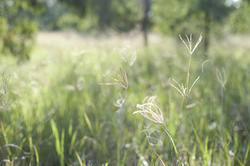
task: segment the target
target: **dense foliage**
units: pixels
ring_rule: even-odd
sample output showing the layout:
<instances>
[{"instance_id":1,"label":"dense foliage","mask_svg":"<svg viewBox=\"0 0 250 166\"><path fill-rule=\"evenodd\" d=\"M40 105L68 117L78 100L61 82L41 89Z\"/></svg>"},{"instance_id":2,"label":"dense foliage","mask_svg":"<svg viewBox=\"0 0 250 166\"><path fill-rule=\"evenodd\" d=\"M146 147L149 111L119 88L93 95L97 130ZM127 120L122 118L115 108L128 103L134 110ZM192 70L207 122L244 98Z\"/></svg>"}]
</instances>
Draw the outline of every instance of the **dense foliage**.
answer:
<instances>
[{"instance_id":1,"label":"dense foliage","mask_svg":"<svg viewBox=\"0 0 250 166\"><path fill-rule=\"evenodd\" d=\"M226 0L183 0L179 1L171 0L166 1L164 0L160 0L155 2L154 10L155 18L154 16L155 22L155 28L162 32L174 34L187 34L195 32L203 32L204 38L205 36L204 43L204 48L207 53L207 51L209 46L210 36L211 31L215 29L214 27L219 24L221 26L223 22L223 19L227 17L234 7L226 4ZM220 28L221 30L224 28Z\"/></svg>"},{"instance_id":2,"label":"dense foliage","mask_svg":"<svg viewBox=\"0 0 250 166\"><path fill-rule=\"evenodd\" d=\"M127 1L121 0L90 0L92 1L87 0L81 1L83 0L75 0L71 1L65 0L59 0L61 1L66 5L70 7L71 7L72 11L73 11L78 14L84 19L84 16L89 16L96 17L97 19L97 23L96 25L101 29L108 27L111 27L118 30L122 30L125 31L133 29L138 21L140 21L140 5L139 1L135 0L125 0Z\"/></svg>"},{"instance_id":3,"label":"dense foliage","mask_svg":"<svg viewBox=\"0 0 250 166\"><path fill-rule=\"evenodd\" d=\"M250 29L250 19L249 15L250 7L250 2L242 2L242 4L236 11L231 14L230 20L231 28L233 32L242 33L249 33Z\"/></svg>"},{"instance_id":4,"label":"dense foliage","mask_svg":"<svg viewBox=\"0 0 250 166\"><path fill-rule=\"evenodd\" d=\"M18 1L12 0L1 0L0 3L0 55L7 55L11 54L12 55L18 57L19 60L28 59L34 42L33 38L35 33L37 29L37 24L32 17L32 13L39 11L41 8L39 1L33 0L22 0Z\"/></svg>"}]
</instances>

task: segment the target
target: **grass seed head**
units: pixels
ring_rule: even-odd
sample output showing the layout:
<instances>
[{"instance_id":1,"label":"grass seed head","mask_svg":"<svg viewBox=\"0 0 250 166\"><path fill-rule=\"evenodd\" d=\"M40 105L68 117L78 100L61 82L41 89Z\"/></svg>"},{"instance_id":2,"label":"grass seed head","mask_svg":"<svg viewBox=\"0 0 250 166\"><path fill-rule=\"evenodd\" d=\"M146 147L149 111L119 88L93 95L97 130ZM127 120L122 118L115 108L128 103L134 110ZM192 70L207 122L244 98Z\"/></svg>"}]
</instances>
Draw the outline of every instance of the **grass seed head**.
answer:
<instances>
[{"instance_id":1,"label":"grass seed head","mask_svg":"<svg viewBox=\"0 0 250 166\"><path fill-rule=\"evenodd\" d=\"M227 76L224 68L220 69L222 70L216 69L216 74L217 80L223 89L224 89L227 82Z\"/></svg>"},{"instance_id":2,"label":"grass seed head","mask_svg":"<svg viewBox=\"0 0 250 166\"><path fill-rule=\"evenodd\" d=\"M121 56L121 59L130 66L131 66L135 63L136 59L136 54L137 54L135 50L131 49L130 46L125 46L127 47L122 48L120 52Z\"/></svg>"},{"instance_id":3,"label":"grass seed head","mask_svg":"<svg viewBox=\"0 0 250 166\"><path fill-rule=\"evenodd\" d=\"M113 82L101 83L99 84L101 85L114 86L118 86L124 89L128 89L128 80L126 72L123 68L120 68L119 72L114 73L114 76L111 77L111 80L113 80Z\"/></svg>"},{"instance_id":4,"label":"grass seed head","mask_svg":"<svg viewBox=\"0 0 250 166\"><path fill-rule=\"evenodd\" d=\"M173 88L177 90L178 93L180 93L180 95L184 97L188 97L191 93L192 89L198 81L200 77L198 76L194 81L190 87L187 87L182 83L177 82L175 79L171 79L169 82L169 85L173 87Z\"/></svg>"},{"instance_id":5,"label":"grass seed head","mask_svg":"<svg viewBox=\"0 0 250 166\"><path fill-rule=\"evenodd\" d=\"M164 124L164 120L161 108L159 106L156 102L156 96L150 96L152 97L147 97L143 100L143 104L137 104L137 109L139 109L132 114L141 114L144 118L149 120L155 123L160 124Z\"/></svg>"},{"instance_id":6,"label":"grass seed head","mask_svg":"<svg viewBox=\"0 0 250 166\"><path fill-rule=\"evenodd\" d=\"M197 41L194 45L193 47L193 45L192 34L188 35L190 36L186 35L185 34L186 40L183 39L181 35L179 35L180 40L181 40L187 49L190 55L192 55L200 43L202 39L202 37L201 33Z\"/></svg>"}]
</instances>

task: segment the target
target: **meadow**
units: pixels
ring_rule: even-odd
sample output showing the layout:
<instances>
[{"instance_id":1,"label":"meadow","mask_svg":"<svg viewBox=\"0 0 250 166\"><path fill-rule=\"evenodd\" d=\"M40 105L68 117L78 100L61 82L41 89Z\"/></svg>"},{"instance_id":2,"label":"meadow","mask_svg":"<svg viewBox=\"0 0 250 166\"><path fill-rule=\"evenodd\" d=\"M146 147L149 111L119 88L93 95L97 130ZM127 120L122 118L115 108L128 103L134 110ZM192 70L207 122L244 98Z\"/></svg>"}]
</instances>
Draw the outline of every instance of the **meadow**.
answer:
<instances>
[{"instance_id":1,"label":"meadow","mask_svg":"<svg viewBox=\"0 0 250 166\"><path fill-rule=\"evenodd\" d=\"M201 45L197 47L192 56L192 60L189 68L189 57L186 47L177 36L164 36L152 33L149 37L149 47L144 47L140 33L101 35L82 35L70 32L39 32L36 41L36 45L32 52L30 60L18 65L13 57L1 57L0 122L0 165L13 166L26 165L47 166L78 166L133 166L140 165L147 166L174 165L207 166L245 166L250 165L249 151L250 147L249 121L250 117L250 36L226 35L219 39L214 37L211 43L209 55L203 55ZM150 112L138 112L141 108L145 109L144 104L151 104L148 108ZM180 84L187 82L187 72L190 86ZM194 45L199 36L193 36Z\"/></svg>"}]
</instances>

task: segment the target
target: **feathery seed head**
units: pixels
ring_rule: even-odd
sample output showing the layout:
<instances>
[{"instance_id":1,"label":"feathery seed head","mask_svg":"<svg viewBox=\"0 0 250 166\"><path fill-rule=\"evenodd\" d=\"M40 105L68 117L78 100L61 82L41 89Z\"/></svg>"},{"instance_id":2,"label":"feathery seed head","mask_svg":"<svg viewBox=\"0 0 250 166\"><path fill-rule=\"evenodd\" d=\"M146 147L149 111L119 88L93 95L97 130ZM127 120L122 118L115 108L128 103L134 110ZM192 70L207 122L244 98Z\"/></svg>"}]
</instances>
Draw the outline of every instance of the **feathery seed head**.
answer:
<instances>
[{"instance_id":1,"label":"feathery seed head","mask_svg":"<svg viewBox=\"0 0 250 166\"><path fill-rule=\"evenodd\" d=\"M227 76L224 68L221 69L223 70L216 69L216 74L217 80L223 89L224 89L227 82Z\"/></svg>"},{"instance_id":2,"label":"feathery seed head","mask_svg":"<svg viewBox=\"0 0 250 166\"><path fill-rule=\"evenodd\" d=\"M111 79L113 82L104 83L100 83L100 85L105 85L110 86L108 85L112 86L116 86L120 87L124 89L128 89L128 80L126 72L123 68L120 68L119 72L114 73L114 76L111 77Z\"/></svg>"},{"instance_id":3,"label":"feathery seed head","mask_svg":"<svg viewBox=\"0 0 250 166\"><path fill-rule=\"evenodd\" d=\"M192 55L200 43L202 39L202 35L200 34L199 38L193 47L192 34L188 35L190 36L186 35L185 34L186 38L186 41L183 39L181 35L179 35L180 40L181 40L187 49L190 55Z\"/></svg>"},{"instance_id":4,"label":"feathery seed head","mask_svg":"<svg viewBox=\"0 0 250 166\"><path fill-rule=\"evenodd\" d=\"M141 114L144 118L149 120L155 123L160 124L164 124L164 120L161 108L159 106L156 102L156 100L155 102L156 96L150 96L152 97L147 97L143 100L143 104L137 104L137 109L139 109L132 114Z\"/></svg>"}]
</instances>

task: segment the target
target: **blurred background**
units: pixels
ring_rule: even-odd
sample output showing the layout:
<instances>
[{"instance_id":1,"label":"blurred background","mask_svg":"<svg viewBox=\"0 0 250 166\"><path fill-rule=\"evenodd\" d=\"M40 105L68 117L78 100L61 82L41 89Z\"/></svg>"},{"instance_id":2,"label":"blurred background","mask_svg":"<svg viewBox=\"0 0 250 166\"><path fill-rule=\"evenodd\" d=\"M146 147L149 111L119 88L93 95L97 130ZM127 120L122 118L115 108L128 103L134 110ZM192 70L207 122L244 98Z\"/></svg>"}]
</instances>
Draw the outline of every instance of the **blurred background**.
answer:
<instances>
[{"instance_id":1,"label":"blurred background","mask_svg":"<svg viewBox=\"0 0 250 166\"><path fill-rule=\"evenodd\" d=\"M164 123L172 136L185 165L196 166L250 166L250 122L250 0L0 0L0 165L8 166L21 165L43 166L47 165L92 166L144 166L181 165L169 139L157 125L146 120L141 116L133 114L137 104L141 104L146 96L157 96L157 101L163 113ZM190 82L197 82L186 100L171 86L171 79L182 84L176 87L182 87L190 68ZM193 54L191 64L188 68L188 53L179 36L185 40L191 33L193 46L201 34L203 38Z\"/></svg>"},{"instance_id":2,"label":"blurred background","mask_svg":"<svg viewBox=\"0 0 250 166\"><path fill-rule=\"evenodd\" d=\"M33 43L32 41L36 33L40 31L76 31L82 34L95 34L111 32L124 33L135 31L144 35L144 43L147 44L148 33L154 32L166 35L177 36L177 34L187 34L191 33L196 34L202 33L204 37L204 51L209 49L211 35L219 38L226 35L235 34L245 34L249 33L250 18L249 17L249 0L181 0L177 1L173 0L85 0L1 0L0 5L0 37L1 45L0 49L2 55L10 54L18 57L22 59L28 59Z\"/></svg>"}]
</instances>

